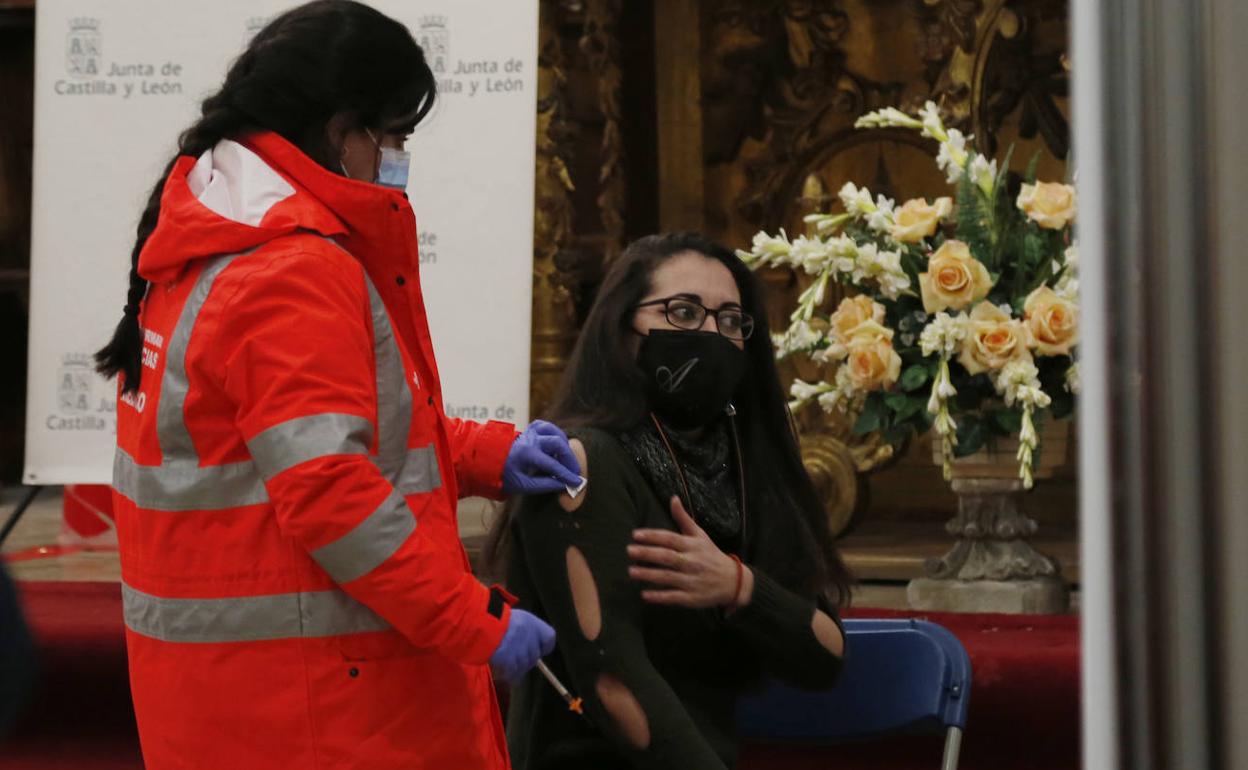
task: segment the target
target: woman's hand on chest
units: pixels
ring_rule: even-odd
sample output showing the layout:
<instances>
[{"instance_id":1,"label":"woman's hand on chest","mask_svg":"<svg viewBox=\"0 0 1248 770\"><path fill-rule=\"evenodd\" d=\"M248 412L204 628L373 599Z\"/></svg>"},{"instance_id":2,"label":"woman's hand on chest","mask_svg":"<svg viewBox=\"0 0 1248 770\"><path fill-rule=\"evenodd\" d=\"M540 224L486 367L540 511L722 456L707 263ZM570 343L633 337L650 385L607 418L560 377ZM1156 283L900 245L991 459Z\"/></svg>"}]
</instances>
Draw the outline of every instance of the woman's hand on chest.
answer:
<instances>
[{"instance_id":1,"label":"woman's hand on chest","mask_svg":"<svg viewBox=\"0 0 1248 770\"><path fill-rule=\"evenodd\" d=\"M677 496L671 499L671 514L681 532L658 529L639 529L633 532L634 540L626 549L634 563L629 569L629 577L652 586L642 591L642 598L650 603L695 608L719 607L737 609L748 604L752 595L753 573L737 559L723 552L687 512Z\"/></svg>"}]
</instances>

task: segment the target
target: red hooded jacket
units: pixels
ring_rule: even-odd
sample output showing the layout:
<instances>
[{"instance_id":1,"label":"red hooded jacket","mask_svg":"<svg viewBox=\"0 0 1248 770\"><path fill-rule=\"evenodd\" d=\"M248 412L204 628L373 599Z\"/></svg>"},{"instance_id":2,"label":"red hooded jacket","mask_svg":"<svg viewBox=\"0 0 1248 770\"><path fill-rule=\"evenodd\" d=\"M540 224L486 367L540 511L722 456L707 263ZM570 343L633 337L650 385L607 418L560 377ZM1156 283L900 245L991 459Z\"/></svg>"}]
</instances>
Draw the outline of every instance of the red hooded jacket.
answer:
<instances>
[{"instance_id":1,"label":"red hooded jacket","mask_svg":"<svg viewBox=\"0 0 1248 770\"><path fill-rule=\"evenodd\" d=\"M500 496L502 467L515 435L513 426L446 418L420 287L415 219L404 194L330 173L274 133L262 133L220 144L199 158L180 157L165 183L158 226L141 253L139 272L152 283L141 310L144 341L141 389L120 398L114 483L132 689L147 768L277 769L282 768L434 768L448 770L508 767L505 743L487 662L507 629L509 608L473 576L458 536L455 505L462 495Z\"/></svg>"}]
</instances>

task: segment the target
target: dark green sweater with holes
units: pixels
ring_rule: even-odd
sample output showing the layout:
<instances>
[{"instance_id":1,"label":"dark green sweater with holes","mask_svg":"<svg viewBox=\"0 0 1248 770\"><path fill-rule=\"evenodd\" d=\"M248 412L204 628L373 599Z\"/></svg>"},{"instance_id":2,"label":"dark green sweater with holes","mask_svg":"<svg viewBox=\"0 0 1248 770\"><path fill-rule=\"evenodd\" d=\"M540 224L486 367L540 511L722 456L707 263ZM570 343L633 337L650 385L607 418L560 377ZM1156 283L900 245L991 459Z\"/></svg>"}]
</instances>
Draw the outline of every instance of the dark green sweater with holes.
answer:
<instances>
[{"instance_id":1,"label":"dark green sweater with holes","mask_svg":"<svg viewBox=\"0 0 1248 770\"><path fill-rule=\"evenodd\" d=\"M722 770L735 765L738 743L734 720L735 700L769 674L811 689L831 686L842 660L820 644L810 628L817 600L792 593L756 569L752 603L727 617L718 609L695 610L648 605L640 598L640 586L629 577L626 548L636 527L677 529L664 502L654 492L622 445L606 432L585 430L573 433L586 446L589 483L579 509L565 512L555 495L526 499L513 520L513 545L507 583L524 608L551 622L558 634L557 651L546 660L556 675L585 702L585 717L574 715L537 670L529 673L512 691L507 733L515 770L646 768L652 770ZM567 553L572 546L582 552L589 566L601 605L601 629L596 639L586 639L578 622L567 572ZM644 730L626 735L598 701L595 685L604 674L619 681L636 700L644 717ZM751 524L765 526L765 512L754 515ZM649 736L644 746L635 745L639 734Z\"/></svg>"}]
</instances>

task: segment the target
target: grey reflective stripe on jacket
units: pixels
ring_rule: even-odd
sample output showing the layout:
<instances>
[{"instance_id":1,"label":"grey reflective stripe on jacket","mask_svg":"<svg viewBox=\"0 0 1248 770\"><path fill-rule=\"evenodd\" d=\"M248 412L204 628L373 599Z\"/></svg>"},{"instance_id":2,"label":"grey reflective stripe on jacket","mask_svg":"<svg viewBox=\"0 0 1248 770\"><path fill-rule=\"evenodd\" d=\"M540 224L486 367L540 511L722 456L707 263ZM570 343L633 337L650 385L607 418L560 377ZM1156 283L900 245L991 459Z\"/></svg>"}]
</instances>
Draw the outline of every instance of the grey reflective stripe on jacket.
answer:
<instances>
[{"instance_id":1,"label":"grey reflective stripe on jacket","mask_svg":"<svg viewBox=\"0 0 1248 770\"><path fill-rule=\"evenodd\" d=\"M157 411L156 430L162 452L161 465L142 465L119 446L114 461L114 488L141 509L175 512L223 510L270 502L264 483L306 462L327 456L366 455L396 490L348 533L310 554L337 583L346 583L368 574L396 552L416 529L417 523L403 496L432 492L442 486L435 445L408 449L414 397L404 369L400 345L378 292L367 276L376 365L378 453L369 455L374 436L372 421L358 415L329 413L302 416L267 428L246 442L252 460L202 467L183 416L189 385L185 356L194 327L217 278L240 254L214 259L199 275L170 336ZM357 633L384 630L389 626L369 609L340 590L275 595L185 599L153 596L123 585L125 623L134 632L171 642L227 642Z\"/></svg>"},{"instance_id":2,"label":"grey reflective stripe on jacket","mask_svg":"<svg viewBox=\"0 0 1248 770\"><path fill-rule=\"evenodd\" d=\"M347 583L367 574L387 560L408 538L416 528L416 520L406 505L403 495L396 490L390 494L374 512L344 536L312 552L312 556L337 583Z\"/></svg>"},{"instance_id":3,"label":"grey reflective stripe on jacket","mask_svg":"<svg viewBox=\"0 0 1248 770\"><path fill-rule=\"evenodd\" d=\"M318 637L382 631L390 628L387 623L364 605L338 590L220 598L169 598L153 596L122 584L123 612L127 627L136 633L168 642L187 643L225 643L307 637Z\"/></svg>"},{"instance_id":4,"label":"grey reflective stripe on jacket","mask_svg":"<svg viewBox=\"0 0 1248 770\"><path fill-rule=\"evenodd\" d=\"M273 426L259 433L247 442L248 450L266 483L283 472L306 462L327 456L367 454L371 444L373 428L370 420L355 415L335 413L324 413L298 417Z\"/></svg>"}]
</instances>

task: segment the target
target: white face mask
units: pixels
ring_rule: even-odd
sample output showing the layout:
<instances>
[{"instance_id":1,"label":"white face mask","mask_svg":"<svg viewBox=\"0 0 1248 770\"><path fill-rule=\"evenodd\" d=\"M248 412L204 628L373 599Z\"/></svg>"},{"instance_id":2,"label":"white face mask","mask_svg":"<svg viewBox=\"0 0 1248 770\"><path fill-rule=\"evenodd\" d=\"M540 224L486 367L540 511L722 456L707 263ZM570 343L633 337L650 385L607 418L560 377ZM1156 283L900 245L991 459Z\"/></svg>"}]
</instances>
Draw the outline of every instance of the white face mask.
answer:
<instances>
[{"instance_id":1,"label":"white face mask","mask_svg":"<svg viewBox=\"0 0 1248 770\"><path fill-rule=\"evenodd\" d=\"M408 182L411 156L409 152L381 146L379 142L369 129L364 130L377 147L380 154L380 161L378 171L373 183L401 191L406 191ZM344 163L340 160L340 165L345 176L352 178Z\"/></svg>"},{"instance_id":2,"label":"white face mask","mask_svg":"<svg viewBox=\"0 0 1248 770\"><path fill-rule=\"evenodd\" d=\"M383 147L370 131L365 130L377 146L380 153L380 163L375 183L384 186L401 191L406 191L408 181L411 157L409 152L388 147Z\"/></svg>"}]
</instances>

